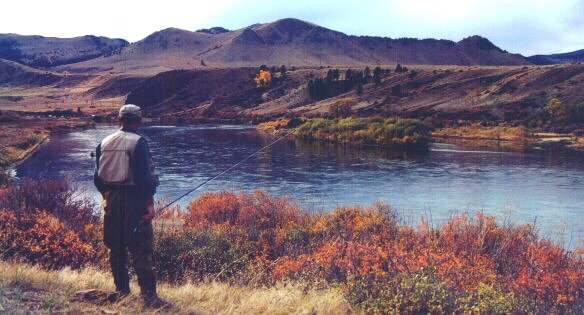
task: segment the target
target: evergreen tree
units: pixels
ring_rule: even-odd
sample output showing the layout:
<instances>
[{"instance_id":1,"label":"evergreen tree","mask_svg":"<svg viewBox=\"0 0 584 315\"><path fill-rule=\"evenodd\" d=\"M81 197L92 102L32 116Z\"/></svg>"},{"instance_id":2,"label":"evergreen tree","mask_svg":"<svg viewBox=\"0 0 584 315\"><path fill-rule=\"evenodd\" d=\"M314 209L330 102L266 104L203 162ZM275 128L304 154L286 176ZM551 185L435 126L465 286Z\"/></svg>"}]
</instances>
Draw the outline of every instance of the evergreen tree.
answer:
<instances>
[{"instance_id":1,"label":"evergreen tree","mask_svg":"<svg viewBox=\"0 0 584 315\"><path fill-rule=\"evenodd\" d=\"M333 72L333 79L336 81L338 81L340 77L340 73L339 69L334 69Z\"/></svg>"},{"instance_id":2,"label":"evergreen tree","mask_svg":"<svg viewBox=\"0 0 584 315\"><path fill-rule=\"evenodd\" d=\"M369 67L367 66L364 71L364 82L367 83L371 80L371 71Z\"/></svg>"},{"instance_id":3,"label":"evergreen tree","mask_svg":"<svg viewBox=\"0 0 584 315\"><path fill-rule=\"evenodd\" d=\"M398 63L395 69L395 72L399 73L403 72L403 69L402 65Z\"/></svg>"},{"instance_id":4,"label":"evergreen tree","mask_svg":"<svg viewBox=\"0 0 584 315\"><path fill-rule=\"evenodd\" d=\"M381 82L381 78L382 70L379 66L375 68L373 72L373 80L375 84L375 85L379 85Z\"/></svg>"}]
</instances>

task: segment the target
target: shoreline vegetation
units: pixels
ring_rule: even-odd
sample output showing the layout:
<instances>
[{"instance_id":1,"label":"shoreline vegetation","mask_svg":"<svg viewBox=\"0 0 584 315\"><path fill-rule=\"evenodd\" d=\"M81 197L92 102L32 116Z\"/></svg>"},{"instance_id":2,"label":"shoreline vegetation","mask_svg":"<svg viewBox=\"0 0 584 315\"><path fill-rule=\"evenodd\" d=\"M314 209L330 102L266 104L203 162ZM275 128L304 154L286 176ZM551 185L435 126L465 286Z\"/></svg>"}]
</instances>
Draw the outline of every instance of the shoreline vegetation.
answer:
<instances>
[{"instance_id":1,"label":"shoreline vegetation","mask_svg":"<svg viewBox=\"0 0 584 315\"><path fill-rule=\"evenodd\" d=\"M381 117L363 118L346 117L348 118L283 118L258 124L256 129L262 132L278 136L290 133L299 139L325 141L325 142L386 147L395 145L408 146L422 148L432 141L456 140L493 142L510 149L517 148L561 148L577 152L584 152L584 137L578 136L573 133L539 132L520 125L516 126L502 124L492 126L467 122L460 125L448 127L432 127L430 123L416 119L393 117L385 119Z\"/></svg>"},{"instance_id":2,"label":"shoreline vegetation","mask_svg":"<svg viewBox=\"0 0 584 315\"><path fill-rule=\"evenodd\" d=\"M258 130L276 135L281 135L292 133L296 138L306 140L315 140L334 143L353 144L384 146L412 146L423 147L428 144L430 137L430 128L424 125L422 121L416 119L384 118L379 117L363 118L346 117L330 119L324 118L298 119L283 119L261 123L257 127Z\"/></svg>"},{"instance_id":3,"label":"shoreline vegetation","mask_svg":"<svg viewBox=\"0 0 584 315\"><path fill-rule=\"evenodd\" d=\"M204 193L185 209L175 207L162 212L155 222L155 267L161 283L161 296L174 304L168 313L218 313L238 310L251 312L366 313L579 313L584 306L584 248L568 250L538 236L536 227L528 224L518 225L480 213L455 216L440 227L424 221L416 227L405 224L391 206L379 203L366 207L340 207L324 213L309 213L289 199L271 196L262 191ZM101 218L94 216L95 205L78 198L78 193L63 180L41 181L22 180L0 191L0 261L0 291L15 300L18 294L38 294L35 306L44 311L61 311L102 307L127 312L143 311L135 294L115 304L100 306L71 301L72 291L79 289L112 289L111 281L107 276L107 255L101 241ZM4 309L14 309L14 304L5 304Z\"/></svg>"}]
</instances>

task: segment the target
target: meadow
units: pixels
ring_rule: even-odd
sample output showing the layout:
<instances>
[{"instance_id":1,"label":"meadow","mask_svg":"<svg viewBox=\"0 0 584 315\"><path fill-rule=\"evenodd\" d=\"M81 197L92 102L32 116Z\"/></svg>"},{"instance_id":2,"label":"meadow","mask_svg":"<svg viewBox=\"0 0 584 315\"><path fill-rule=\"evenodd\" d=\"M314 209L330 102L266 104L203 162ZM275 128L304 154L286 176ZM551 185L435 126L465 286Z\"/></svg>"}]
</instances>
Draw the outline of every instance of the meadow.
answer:
<instances>
[{"instance_id":1,"label":"meadow","mask_svg":"<svg viewBox=\"0 0 584 315\"><path fill-rule=\"evenodd\" d=\"M261 191L245 193L225 192L205 193L184 209L173 208L160 214L156 221L155 253L156 271L162 283L161 295L176 305L174 310L231 313L247 310L257 310L261 313L328 313L333 312L400 313L579 313L584 307L584 253L583 249L569 250L537 236L536 226L518 225L480 213L456 216L442 227L424 223L414 227L404 224L395 210L388 205L379 203L366 207L341 207L325 213L308 213L290 200L271 196ZM62 301L52 306L55 311L62 305L75 308L77 304L68 302L73 289L96 287L112 289L107 277L106 250L102 247L100 218L94 215L94 205L77 197L79 193L66 182L57 180L40 182L25 180L2 190L0 194L0 249L3 273L0 282L3 291L27 288L50 291L57 286L65 291L55 299ZM135 297L111 306L127 310L140 309ZM86 280L70 281L71 277Z\"/></svg>"}]
</instances>

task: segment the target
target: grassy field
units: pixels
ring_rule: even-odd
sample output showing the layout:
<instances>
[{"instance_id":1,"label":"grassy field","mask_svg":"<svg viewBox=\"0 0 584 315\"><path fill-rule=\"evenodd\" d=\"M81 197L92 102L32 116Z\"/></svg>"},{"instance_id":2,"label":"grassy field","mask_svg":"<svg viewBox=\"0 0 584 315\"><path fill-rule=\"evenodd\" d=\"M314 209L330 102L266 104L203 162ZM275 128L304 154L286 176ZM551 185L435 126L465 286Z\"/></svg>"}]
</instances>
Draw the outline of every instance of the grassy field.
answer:
<instances>
[{"instance_id":1,"label":"grassy field","mask_svg":"<svg viewBox=\"0 0 584 315\"><path fill-rule=\"evenodd\" d=\"M36 266L18 263L0 262L0 313L80 313L101 314L110 312L132 314L142 313L147 314L280 314L338 314L350 312L351 308L340 292L334 289L308 289L300 283L281 283L270 288L237 286L219 282L189 283L177 286L162 283L159 288L159 295L172 304L163 310L144 309L138 294L134 294L118 302L105 305L100 305L82 301L76 301L74 292L91 288L106 290L114 290L110 274L94 268L88 268L80 270L63 269L58 271L48 271ZM132 283L134 292L139 291L136 283Z\"/></svg>"}]
</instances>

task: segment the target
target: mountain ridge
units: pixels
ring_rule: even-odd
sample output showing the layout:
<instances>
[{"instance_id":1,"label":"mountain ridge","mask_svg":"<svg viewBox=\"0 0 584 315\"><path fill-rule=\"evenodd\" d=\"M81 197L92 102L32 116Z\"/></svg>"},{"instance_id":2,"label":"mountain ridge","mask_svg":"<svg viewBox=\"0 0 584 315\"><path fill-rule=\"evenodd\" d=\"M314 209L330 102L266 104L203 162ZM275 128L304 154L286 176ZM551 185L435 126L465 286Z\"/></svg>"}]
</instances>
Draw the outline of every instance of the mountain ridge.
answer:
<instances>
[{"instance_id":1,"label":"mountain ridge","mask_svg":"<svg viewBox=\"0 0 584 315\"><path fill-rule=\"evenodd\" d=\"M573 51L572 52L562 53L543 55L544 54L530 56L525 58L534 64L539 65L545 65L560 64L571 63L584 62L584 49Z\"/></svg>"},{"instance_id":2,"label":"mountain ridge","mask_svg":"<svg viewBox=\"0 0 584 315\"><path fill-rule=\"evenodd\" d=\"M255 24L235 30L230 30L220 27L195 31L173 28L167 28L153 33L141 40L120 49L119 53L78 63L62 66L62 70L91 69L98 71L128 72L153 75L165 71L180 69L245 67L254 67L262 64L271 65L283 65L300 67L381 65L385 64L464 65L507 66L532 64L520 54L512 54L498 47L486 38L475 35L456 41L440 39L391 38L385 37L348 35L313 23L291 18L287 18L268 23Z\"/></svg>"}]
</instances>

